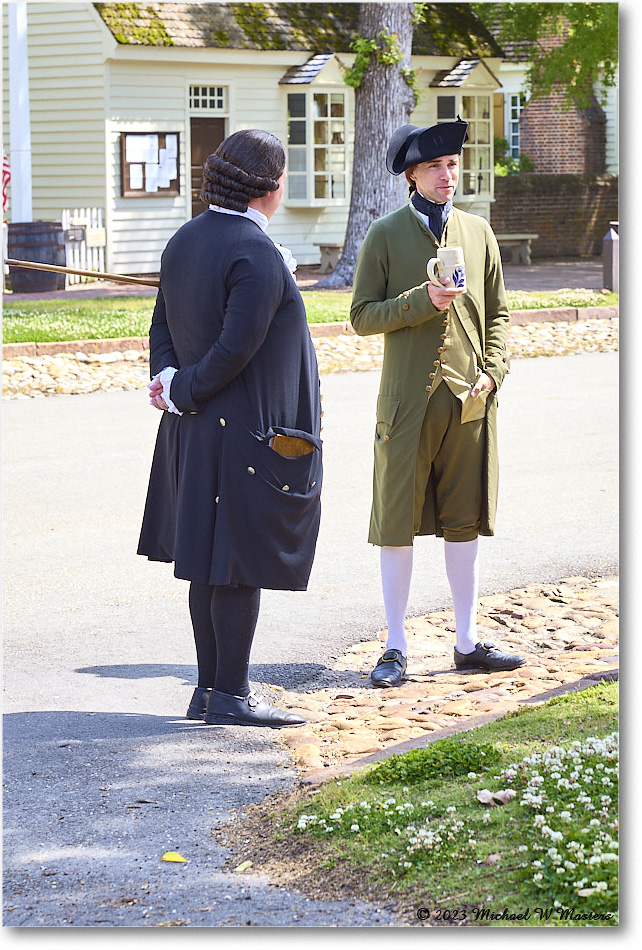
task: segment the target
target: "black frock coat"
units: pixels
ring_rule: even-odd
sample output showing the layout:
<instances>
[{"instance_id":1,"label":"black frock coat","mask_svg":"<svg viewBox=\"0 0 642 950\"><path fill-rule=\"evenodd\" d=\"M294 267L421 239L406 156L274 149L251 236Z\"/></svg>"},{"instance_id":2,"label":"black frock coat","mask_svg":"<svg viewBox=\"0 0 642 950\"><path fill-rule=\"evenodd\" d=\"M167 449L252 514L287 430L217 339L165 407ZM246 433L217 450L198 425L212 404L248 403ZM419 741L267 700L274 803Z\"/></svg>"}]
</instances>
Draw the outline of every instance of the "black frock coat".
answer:
<instances>
[{"instance_id":1,"label":"black frock coat","mask_svg":"<svg viewBox=\"0 0 642 950\"><path fill-rule=\"evenodd\" d=\"M246 585L262 588L304 590L307 586L318 535L322 473L318 368L301 295L275 244L252 219L208 210L183 226L168 243L161 260L160 286L150 330L150 367L152 377L169 365L179 368L171 383L170 397L183 416L163 411L154 453L138 551L152 560L174 562L174 576L212 585ZM313 453L289 459L275 452L268 443L276 433L302 436L315 445Z\"/></svg>"}]
</instances>

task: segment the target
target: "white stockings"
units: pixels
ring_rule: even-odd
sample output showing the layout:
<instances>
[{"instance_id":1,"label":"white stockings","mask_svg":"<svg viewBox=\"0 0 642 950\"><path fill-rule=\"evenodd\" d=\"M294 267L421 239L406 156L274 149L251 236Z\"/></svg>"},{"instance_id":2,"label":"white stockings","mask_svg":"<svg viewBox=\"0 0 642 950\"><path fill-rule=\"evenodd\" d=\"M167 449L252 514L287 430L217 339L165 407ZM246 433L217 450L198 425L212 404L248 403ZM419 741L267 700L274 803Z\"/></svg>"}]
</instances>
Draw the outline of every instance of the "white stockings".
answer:
<instances>
[{"instance_id":1,"label":"white stockings","mask_svg":"<svg viewBox=\"0 0 642 950\"><path fill-rule=\"evenodd\" d=\"M388 628L386 649L399 649L403 656L407 656L407 640L405 632L404 623L409 594L413 563L413 546L394 547L390 546L381 546L380 559L383 596Z\"/></svg>"},{"instance_id":2,"label":"white stockings","mask_svg":"<svg viewBox=\"0 0 642 950\"><path fill-rule=\"evenodd\" d=\"M469 653L473 651L477 642L477 606L479 579L478 550L478 538L465 542L444 542L446 570L452 594L456 627L456 648L461 653Z\"/></svg>"},{"instance_id":3,"label":"white stockings","mask_svg":"<svg viewBox=\"0 0 642 950\"><path fill-rule=\"evenodd\" d=\"M456 626L456 647L460 653L469 653L473 651L477 642L477 607L479 576L478 555L478 539L465 542L444 542L446 571L452 594ZM386 649L396 649L407 657L407 640L404 625L413 567L413 546L394 547L382 545L380 555L383 596L388 628Z\"/></svg>"}]
</instances>

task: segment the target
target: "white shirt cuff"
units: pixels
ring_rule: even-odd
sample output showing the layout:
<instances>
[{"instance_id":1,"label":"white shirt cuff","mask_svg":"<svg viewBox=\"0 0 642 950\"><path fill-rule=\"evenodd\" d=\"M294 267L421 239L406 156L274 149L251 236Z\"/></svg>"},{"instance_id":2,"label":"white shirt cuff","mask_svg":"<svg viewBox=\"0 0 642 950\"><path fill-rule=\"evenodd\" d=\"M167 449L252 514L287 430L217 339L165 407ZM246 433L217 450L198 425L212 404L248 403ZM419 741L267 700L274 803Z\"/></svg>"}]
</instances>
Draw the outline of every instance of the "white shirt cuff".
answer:
<instances>
[{"instance_id":1,"label":"white shirt cuff","mask_svg":"<svg viewBox=\"0 0 642 950\"><path fill-rule=\"evenodd\" d=\"M166 367L158 374L153 379L159 379L162 385L162 396L167 406L167 411L180 415L184 414L176 408L169 395L170 391L171 382L178 368L173 367Z\"/></svg>"}]
</instances>

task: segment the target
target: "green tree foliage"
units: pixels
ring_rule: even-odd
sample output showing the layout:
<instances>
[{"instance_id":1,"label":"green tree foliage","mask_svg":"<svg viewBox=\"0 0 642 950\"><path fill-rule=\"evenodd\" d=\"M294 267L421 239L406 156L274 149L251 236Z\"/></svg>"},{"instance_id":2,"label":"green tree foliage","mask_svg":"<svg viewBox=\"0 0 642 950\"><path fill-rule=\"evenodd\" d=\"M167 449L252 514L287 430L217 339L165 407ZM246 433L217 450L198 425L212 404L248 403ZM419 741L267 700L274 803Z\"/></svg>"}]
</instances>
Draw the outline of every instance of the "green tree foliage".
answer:
<instances>
[{"instance_id":1,"label":"green tree foliage","mask_svg":"<svg viewBox=\"0 0 642 950\"><path fill-rule=\"evenodd\" d=\"M582 107L588 105L595 83L600 81L604 88L614 85L618 59L618 2L596 3L589 2L569 3L522 2L518 3L475 3L471 5L482 21L495 32L500 45L523 44L523 59L530 61L527 78L531 95L535 97L547 95L556 87L564 87L567 99Z\"/></svg>"}]
</instances>

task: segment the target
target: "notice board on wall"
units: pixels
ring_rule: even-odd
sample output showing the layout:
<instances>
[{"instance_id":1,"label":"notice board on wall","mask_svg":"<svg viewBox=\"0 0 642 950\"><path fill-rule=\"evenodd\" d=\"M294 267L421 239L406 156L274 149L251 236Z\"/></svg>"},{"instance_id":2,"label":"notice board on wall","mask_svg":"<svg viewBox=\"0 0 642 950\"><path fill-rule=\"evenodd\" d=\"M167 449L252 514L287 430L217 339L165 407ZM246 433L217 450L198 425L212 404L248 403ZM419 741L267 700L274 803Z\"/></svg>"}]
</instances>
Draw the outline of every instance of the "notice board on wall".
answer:
<instances>
[{"instance_id":1,"label":"notice board on wall","mask_svg":"<svg viewBox=\"0 0 642 950\"><path fill-rule=\"evenodd\" d=\"M180 192L180 144L178 132L131 133L120 132L121 152L121 197L155 197L178 196Z\"/></svg>"}]
</instances>

